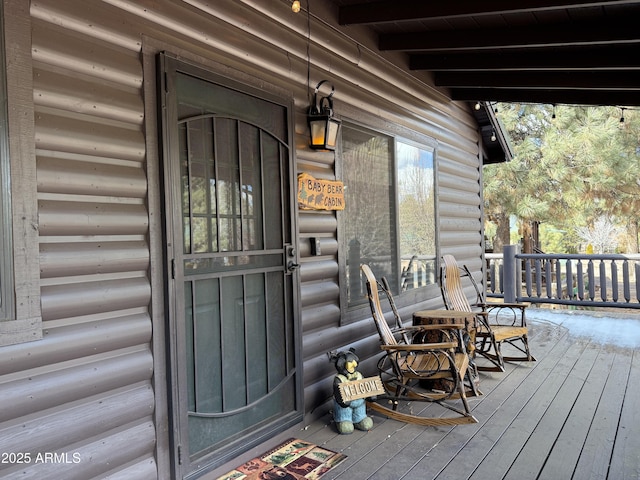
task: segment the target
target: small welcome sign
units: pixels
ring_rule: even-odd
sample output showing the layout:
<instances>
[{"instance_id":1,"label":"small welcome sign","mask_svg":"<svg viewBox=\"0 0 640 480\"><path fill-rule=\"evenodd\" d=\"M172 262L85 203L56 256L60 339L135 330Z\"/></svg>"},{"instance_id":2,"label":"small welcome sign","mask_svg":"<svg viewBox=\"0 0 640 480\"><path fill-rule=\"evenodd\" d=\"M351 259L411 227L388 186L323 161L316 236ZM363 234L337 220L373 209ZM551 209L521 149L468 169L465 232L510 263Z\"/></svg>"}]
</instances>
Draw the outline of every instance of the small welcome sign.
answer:
<instances>
[{"instance_id":1,"label":"small welcome sign","mask_svg":"<svg viewBox=\"0 0 640 480\"><path fill-rule=\"evenodd\" d=\"M341 396L342 402L352 401L357 399L368 398L379 395L383 395L386 393L380 377L375 375L374 377L362 378L364 379L344 382L338 384L338 388Z\"/></svg>"},{"instance_id":2,"label":"small welcome sign","mask_svg":"<svg viewBox=\"0 0 640 480\"><path fill-rule=\"evenodd\" d=\"M344 193L344 184L340 181L334 181L314 178L313 176L307 173L302 173L298 175L298 204L300 209L307 210L344 210L345 206Z\"/></svg>"}]
</instances>

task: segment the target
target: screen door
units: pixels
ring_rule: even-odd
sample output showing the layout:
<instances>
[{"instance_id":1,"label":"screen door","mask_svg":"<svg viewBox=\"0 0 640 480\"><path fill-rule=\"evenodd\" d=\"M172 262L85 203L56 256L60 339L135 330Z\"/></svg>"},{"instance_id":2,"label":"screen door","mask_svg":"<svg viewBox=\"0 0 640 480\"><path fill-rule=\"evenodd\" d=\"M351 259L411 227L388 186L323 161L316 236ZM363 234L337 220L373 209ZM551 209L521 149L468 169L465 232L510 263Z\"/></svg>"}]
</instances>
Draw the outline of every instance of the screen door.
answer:
<instances>
[{"instance_id":1,"label":"screen door","mask_svg":"<svg viewBox=\"0 0 640 480\"><path fill-rule=\"evenodd\" d=\"M165 198L170 310L169 328L174 335L172 355L176 460L178 471L185 475L215 466L300 419L301 413L300 376L297 369L297 328L293 317L297 307L297 284L290 143L290 106L263 92L257 91L162 55Z\"/></svg>"}]
</instances>

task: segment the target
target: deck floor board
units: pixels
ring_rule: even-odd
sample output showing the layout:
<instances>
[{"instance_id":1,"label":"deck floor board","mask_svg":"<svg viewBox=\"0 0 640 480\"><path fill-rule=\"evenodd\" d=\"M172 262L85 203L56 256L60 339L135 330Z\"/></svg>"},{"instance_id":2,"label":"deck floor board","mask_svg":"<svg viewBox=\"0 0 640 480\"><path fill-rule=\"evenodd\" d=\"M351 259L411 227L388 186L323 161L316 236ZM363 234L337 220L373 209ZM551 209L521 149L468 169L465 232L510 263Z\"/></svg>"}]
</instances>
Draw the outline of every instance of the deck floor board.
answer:
<instances>
[{"instance_id":1,"label":"deck floor board","mask_svg":"<svg viewBox=\"0 0 640 480\"><path fill-rule=\"evenodd\" d=\"M601 351L569 415L554 443L553 448L541 471L539 480L556 480L560 478L571 478L583 451L589 433L609 407L614 411L619 411L615 398L620 394L616 390L619 384L619 380L624 379L624 385L628 374L628 365L625 369L621 361L616 365L615 356ZM615 425L609 426L604 425L599 434L611 435L611 426L615 434Z\"/></svg>"},{"instance_id":2,"label":"deck floor board","mask_svg":"<svg viewBox=\"0 0 640 480\"><path fill-rule=\"evenodd\" d=\"M543 384L540 390L548 390L553 398L541 415L537 424L506 475L504 480L512 480L526 478L535 478L542 469L555 444L557 438L564 429L567 419L590 372L594 367L598 354L599 349L587 346L566 377L562 381L560 388L553 394L552 389L555 382L551 385Z\"/></svg>"},{"instance_id":3,"label":"deck floor board","mask_svg":"<svg viewBox=\"0 0 640 480\"><path fill-rule=\"evenodd\" d=\"M549 350L535 368L523 364L502 374L492 374L493 377L505 376L474 411L477 417L485 419L471 435L467 432L459 430L455 434L469 438L461 454L467 459L463 462L452 459L445 469L438 475L438 479L449 479L456 480L464 478L470 478L487 456L494 457L504 452L492 452L494 446L501 440L533 394L548 376L559 360L560 356L560 349L564 350L565 344L556 344L557 350L555 355ZM407 478L419 478L421 468L416 470L415 475ZM499 381L492 378L493 382ZM446 444L441 446L446 449Z\"/></svg>"},{"instance_id":4,"label":"deck floor board","mask_svg":"<svg viewBox=\"0 0 640 480\"><path fill-rule=\"evenodd\" d=\"M621 412L630 364L631 357L627 355L617 355L614 360L614 366L605 385L591 425L584 442L580 456L575 466L573 477L577 479L584 478L607 478L613 448L619 426Z\"/></svg>"},{"instance_id":5,"label":"deck floor board","mask_svg":"<svg viewBox=\"0 0 640 480\"><path fill-rule=\"evenodd\" d=\"M608 474L608 479L640 479L640 356L636 350L631 359L631 363L617 429L613 446L613 452L610 462L610 468Z\"/></svg>"},{"instance_id":6,"label":"deck floor board","mask_svg":"<svg viewBox=\"0 0 640 480\"><path fill-rule=\"evenodd\" d=\"M346 461L327 474L322 480L417 480L556 479L594 479L611 480L640 478L640 356L631 348L605 344L573 334L560 323L531 322L530 343L537 362L509 363L505 373L482 372L480 386L483 396L469 399L473 415L479 420L476 424L447 427L423 427L402 423L373 412L374 426L370 432L355 431L352 435L338 435L329 412L308 425L300 437L347 455ZM414 402L407 407L424 415L448 415L442 407Z\"/></svg>"},{"instance_id":7,"label":"deck floor board","mask_svg":"<svg viewBox=\"0 0 640 480\"><path fill-rule=\"evenodd\" d=\"M574 344L565 349L560 358L549 357L547 362L535 366L536 371L543 366L543 370L533 384L527 382L517 388L532 396L520 399L515 405L510 402L509 406L516 411L513 418L506 417L504 421L508 423L503 434L496 439L488 455L484 457L482 462L470 478L475 479L504 478L518 457L543 416L548 410L555 395L584 351L584 346Z\"/></svg>"}]
</instances>

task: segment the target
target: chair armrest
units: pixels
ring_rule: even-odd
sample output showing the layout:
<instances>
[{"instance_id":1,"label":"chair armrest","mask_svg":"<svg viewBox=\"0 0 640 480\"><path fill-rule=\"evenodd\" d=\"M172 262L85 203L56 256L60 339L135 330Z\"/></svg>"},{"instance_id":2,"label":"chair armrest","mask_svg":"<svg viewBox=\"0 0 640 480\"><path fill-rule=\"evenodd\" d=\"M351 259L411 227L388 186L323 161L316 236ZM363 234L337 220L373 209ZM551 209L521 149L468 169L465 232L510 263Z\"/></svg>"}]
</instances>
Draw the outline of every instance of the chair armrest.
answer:
<instances>
[{"instance_id":1,"label":"chair armrest","mask_svg":"<svg viewBox=\"0 0 640 480\"><path fill-rule=\"evenodd\" d=\"M480 310L475 310L472 312L478 315L486 315L487 311L487 309L491 308L492 304L493 303L478 302L480 303L475 303L471 305L472 309L478 309Z\"/></svg>"},{"instance_id":2,"label":"chair armrest","mask_svg":"<svg viewBox=\"0 0 640 480\"><path fill-rule=\"evenodd\" d=\"M526 308L530 306L530 303L522 302L512 302L514 303L510 303L488 304L487 307L489 308Z\"/></svg>"},{"instance_id":3,"label":"chair armrest","mask_svg":"<svg viewBox=\"0 0 640 480\"><path fill-rule=\"evenodd\" d=\"M519 325L526 328L526 318L525 311L530 305L530 303L520 302L511 302L505 303L503 302L499 303L488 303L488 311L493 314L490 324L512 326ZM503 310L509 310L512 312L507 315L509 318L500 317L500 312Z\"/></svg>"},{"instance_id":4,"label":"chair armrest","mask_svg":"<svg viewBox=\"0 0 640 480\"><path fill-rule=\"evenodd\" d=\"M417 325L403 328L405 329L402 329L408 333L413 332L439 330L458 330L466 328L464 324L420 324L422 325Z\"/></svg>"},{"instance_id":5,"label":"chair armrest","mask_svg":"<svg viewBox=\"0 0 640 480\"><path fill-rule=\"evenodd\" d=\"M381 349L387 351L402 351L406 352L419 351L429 351L446 350L458 347L456 342L439 342L437 343L415 344L403 345L405 344L393 345L381 345Z\"/></svg>"}]
</instances>

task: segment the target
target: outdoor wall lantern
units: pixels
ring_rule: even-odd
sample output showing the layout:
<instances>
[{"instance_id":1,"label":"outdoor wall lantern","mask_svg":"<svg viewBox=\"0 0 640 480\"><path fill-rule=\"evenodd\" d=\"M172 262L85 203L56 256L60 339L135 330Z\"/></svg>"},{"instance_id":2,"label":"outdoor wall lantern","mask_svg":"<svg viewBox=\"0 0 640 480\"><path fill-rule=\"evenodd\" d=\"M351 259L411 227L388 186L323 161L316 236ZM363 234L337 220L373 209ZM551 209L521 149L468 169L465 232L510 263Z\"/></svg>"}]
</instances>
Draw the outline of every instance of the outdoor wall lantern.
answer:
<instances>
[{"instance_id":1,"label":"outdoor wall lantern","mask_svg":"<svg viewBox=\"0 0 640 480\"><path fill-rule=\"evenodd\" d=\"M318 94L319 88L328 80L323 80L316 85L313 101L313 105L309 106L308 119L310 134L310 147L313 149L334 151L336 147L341 121L333 117L333 106L332 97L335 90L332 84L330 94L320 98L318 103Z\"/></svg>"}]
</instances>

